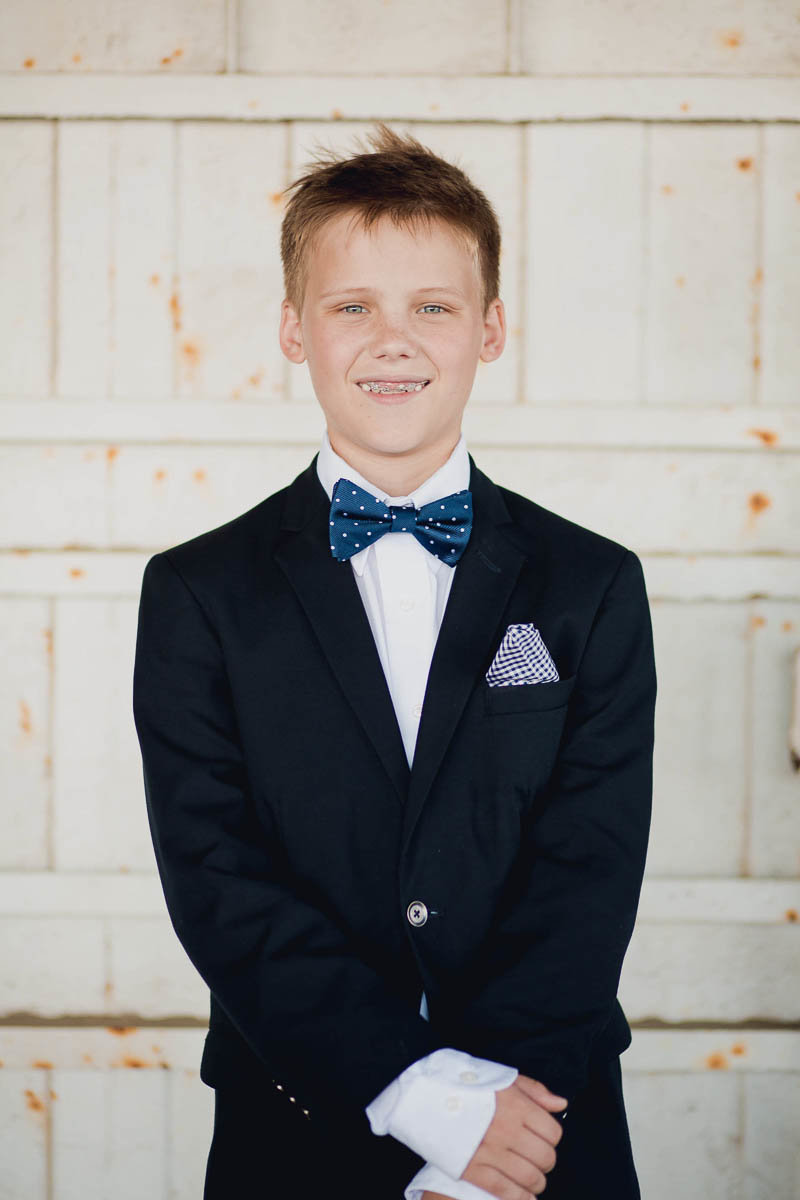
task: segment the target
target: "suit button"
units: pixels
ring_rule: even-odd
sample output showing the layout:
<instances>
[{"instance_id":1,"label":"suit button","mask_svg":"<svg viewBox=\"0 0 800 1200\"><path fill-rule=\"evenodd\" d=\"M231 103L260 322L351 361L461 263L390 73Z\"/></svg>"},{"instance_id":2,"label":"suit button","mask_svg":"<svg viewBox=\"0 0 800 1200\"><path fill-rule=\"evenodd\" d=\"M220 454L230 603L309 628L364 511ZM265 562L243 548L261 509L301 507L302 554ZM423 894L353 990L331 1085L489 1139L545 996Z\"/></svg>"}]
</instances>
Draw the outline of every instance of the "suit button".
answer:
<instances>
[{"instance_id":1,"label":"suit button","mask_svg":"<svg viewBox=\"0 0 800 1200\"><path fill-rule=\"evenodd\" d=\"M420 901L413 901L408 905L407 912L407 918L412 925L417 926L421 926L425 924L428 918L428 910L425 904Z\"/></svg>"}]
</instances>

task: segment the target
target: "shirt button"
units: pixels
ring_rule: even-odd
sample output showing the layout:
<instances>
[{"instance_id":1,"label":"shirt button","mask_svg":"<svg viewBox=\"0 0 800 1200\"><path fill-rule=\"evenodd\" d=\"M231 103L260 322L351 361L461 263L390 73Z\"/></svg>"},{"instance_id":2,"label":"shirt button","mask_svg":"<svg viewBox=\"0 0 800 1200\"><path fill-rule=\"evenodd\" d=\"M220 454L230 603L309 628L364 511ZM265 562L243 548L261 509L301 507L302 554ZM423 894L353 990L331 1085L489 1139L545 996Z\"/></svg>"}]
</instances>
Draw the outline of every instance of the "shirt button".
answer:
<instances>
[{"instance_id":1,"label":"shirt button","mask_svg":"<svg viewBox=\"0 0 800 1200\"><path fill-rule=\"evenodd\" d=\"M415 926L421 926L425 924L428 918L428 912L427 907L422 901L413 901L408 905L407 912L407 918L410 923Z\"/></svg>"},{"instance_id":2,"label":"shirt button","mask_svg":"<svg viewBox=\"0 0 800 1200\"><path fill-rule=\"evenodd\" d=\"M469 1070L465 1070L460 1073L459 1077L463 1082L472 1083L476 1081L478 1077L475 1071Z\"/></svg>"},{"instance_id":3,"label":"shirt button","mask_svg":"<svg viewBox=\"0 0 800 1200\"><path fill-rule=\"evenodd\" d=\"M445 1102L446 1108L450 1111L455 1111L459 1110L461 1106L461 1102L459 1098L455 1096L448 1096Z\"/></svg>"},{"instance_id":4,"label":"shirt button","mask_svg":"<svg viewBox=\"0 0 800 1200\"><path fill-rule=\"evenodd\" d=\"M413 610L415 606L415 603L413 599L407 597L403 597L400 602L400 607L402 611L407 612Z\"/></svg>"}]
</instances>

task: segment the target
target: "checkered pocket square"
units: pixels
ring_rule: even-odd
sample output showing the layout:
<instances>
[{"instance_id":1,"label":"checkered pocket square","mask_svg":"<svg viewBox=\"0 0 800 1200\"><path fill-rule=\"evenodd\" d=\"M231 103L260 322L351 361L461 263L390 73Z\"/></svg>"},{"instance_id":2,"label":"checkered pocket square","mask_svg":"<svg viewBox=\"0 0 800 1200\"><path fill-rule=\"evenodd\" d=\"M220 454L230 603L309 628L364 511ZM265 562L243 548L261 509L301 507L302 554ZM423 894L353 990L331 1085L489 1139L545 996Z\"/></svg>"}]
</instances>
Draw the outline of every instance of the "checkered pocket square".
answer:
<instances>
[{"instance_id":1,"label":"checkered pocket square","mask_svg":"<svg viewBox=\"0 0 800 1200\"><path fill-rule=\"evenodd\" d=\"M559 680L559 674L537 627L532 624L525 623L509 625L485 678L490 686L500 686L522 684L531 684Z\"/></svg>"}]
</instances>

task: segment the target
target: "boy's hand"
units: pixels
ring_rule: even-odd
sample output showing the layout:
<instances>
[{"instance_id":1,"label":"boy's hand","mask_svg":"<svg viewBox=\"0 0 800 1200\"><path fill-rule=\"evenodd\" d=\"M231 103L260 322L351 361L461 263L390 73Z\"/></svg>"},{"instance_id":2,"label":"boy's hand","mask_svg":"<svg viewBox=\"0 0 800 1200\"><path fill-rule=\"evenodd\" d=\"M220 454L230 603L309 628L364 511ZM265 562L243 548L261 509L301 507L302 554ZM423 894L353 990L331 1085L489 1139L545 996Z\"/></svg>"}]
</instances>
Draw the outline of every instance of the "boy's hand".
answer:
<instances>
[{"instance_id":1,"label":"boy's hand","mask_svg":"<svg viewBox=\"0 0 800 1200\"><path fill-rule=\"evenodd\" d=\"M546 1174L552 1170L556 1162L556 1148L563 1134L563 1125L549 1114L564 1111L567 1101L553 1093L543 1084L521 1073L509 1087L496 1091L496 1108L495 1115L482 1141L462 1174L461 1178L504 1200L529 1200L530 1195L540 1195L546 1188ZM435 1193L423 1193L423 1200L439 1200Z\"/></svg>"}]
</instances>

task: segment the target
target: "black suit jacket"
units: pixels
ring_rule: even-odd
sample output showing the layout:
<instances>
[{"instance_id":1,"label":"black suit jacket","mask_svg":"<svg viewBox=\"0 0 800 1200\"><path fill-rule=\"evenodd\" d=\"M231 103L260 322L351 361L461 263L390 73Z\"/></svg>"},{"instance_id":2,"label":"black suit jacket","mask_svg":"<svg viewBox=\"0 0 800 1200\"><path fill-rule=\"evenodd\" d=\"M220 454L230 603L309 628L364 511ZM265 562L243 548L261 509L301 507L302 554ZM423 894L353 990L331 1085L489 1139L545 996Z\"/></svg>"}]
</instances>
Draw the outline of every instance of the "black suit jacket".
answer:
<instances>
[{"instance_id":1,"label":"black suit jacket","mask_svg":"<svg viewBox=\"0 0 800 1200\"><path fill-rule=\"evenodd\" d=\"M292 483L225 525L150 557L142 581L133 694L151 832L168 910L177 936L210 990L210 1020L200 1075L211 1086L269 1074L312 1110L358 1114L405 1066L442 1045L511 1064L571 1100L584 1084L593 1059L611 1059L630 1044L630 1029L615 995L640 893L649 830L656 681L650 615L640 560L632 551L492 482L470 458L475 527L458 566L431 665L412 770L408 766L388 689L351 566L333 560L328 543L328 498L316 474L316 456ZM535 622L561 674L558 682L490 688L484 678L508 624ZM421 927L409 923L407 907L424 900L430 915ZM430 1022L418 1015L422 988L428 995Z\"/></svg>"}]
</instances>

